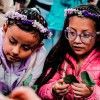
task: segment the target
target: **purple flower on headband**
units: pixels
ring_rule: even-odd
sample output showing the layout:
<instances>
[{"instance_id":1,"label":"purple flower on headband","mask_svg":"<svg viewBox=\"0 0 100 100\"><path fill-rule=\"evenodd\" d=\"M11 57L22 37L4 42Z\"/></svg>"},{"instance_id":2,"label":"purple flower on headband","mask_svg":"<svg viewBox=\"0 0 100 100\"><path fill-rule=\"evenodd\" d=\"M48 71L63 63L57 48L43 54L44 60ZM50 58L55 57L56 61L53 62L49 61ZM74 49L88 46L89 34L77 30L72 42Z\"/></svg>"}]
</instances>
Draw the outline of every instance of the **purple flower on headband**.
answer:
<instances>
[{"instance_id":1,"label":"purple flower on headband","mask_svg":"<svg viewBox=\"0 0 100 100\"><path fill-rule=\"evenodd\" d=\"M100 18L100 15L99 15L92 13L88 12L87 10L83 10L83 11L76 9L78 10L74 9L70 8L72 9L65 9L65 16L73 14L77 14L78 16L82 17L86 16L87 17Z\"/></svg>"},{"instance_id":2,"label":"purple flower on headband","mask_svg":"<svg viewBox=\"0 0 100 100\"><path fill-rule=\"evenodd\" d=\"M19 20L21 18L21 14L20 14L17 12L15 12L16 19Z\"/></svg>"},{"instance_id":3,"label":"purple flower on headband","mask_svg":"<svg viewBox=\"0 0 100 100\"><path fill-rule=\"evenodd\" d=\"M22 20L22 23L26 23L26 20Z\"/></svg>"},{"instance_id":4,"label":"purple flower on headband","mask_svg":"<svg viewBox=\"0 0 100 100\"><path fill-rule=\"evenodd\" d=\"M84 9L83 14L88 17L89 15L89 13L86 9L85 11Z\"/></svg>"},{"instance_id":5,"label":"purple flower on headband","mask_svg":"<svg viewBox=\"0 0 100 100\"><path fill-rule=\"evenodd\" d=\"M31 25L33 21L34 20L22 20L22 23L30 24Z\"/></svg>"},{"instance_id":6,"label":"purple flower on headband","mask_svg":"<svg viewBox=\"0 0 100 100\"><path fill-rule=\"evenodd\" d=\"M93 13L89 13L86 9L85 11L84 9L83 14L88 17L90 16L94 18L100 18L98 17L100 16Z\"/></svg>"},{"instance_id":7,"label":"purple flower on headband","mask_svg":"<svg viewBox=\"0 0 100 100\"><path fill-rule=\"evenodd\" d=\"M99 18L100 16L96 15L95 14L96 18Z\"/></svg>"},{"instance_id":8,"label":"purple flower on headband","mask_svg":"<svg viewBox=\"0 0 100 100\"><path fill-rule=\"evenodd\" d=\"M48 29L48 35L50 33L50 29Z\"/></svg>"},{"instance_id":9,"label":"purple flower on headband","mask_svg":"<svg viewBox=\"0 0 100 100\"><path fill-rule=\"evenodd\" d=\"M92 17L95 18L97 17L96 14L91 14Z\"/></svg>"},{"instance_id":10,"label":"purple flower on headband","mask_svg":"<svg viewBox=\"0 0 100 100\"><path fill-rule=\"evenodd\" d=\"M31 20L27 20L27 24L30 24L31 25L33 21Z\"/></svg>"}]
</instances>

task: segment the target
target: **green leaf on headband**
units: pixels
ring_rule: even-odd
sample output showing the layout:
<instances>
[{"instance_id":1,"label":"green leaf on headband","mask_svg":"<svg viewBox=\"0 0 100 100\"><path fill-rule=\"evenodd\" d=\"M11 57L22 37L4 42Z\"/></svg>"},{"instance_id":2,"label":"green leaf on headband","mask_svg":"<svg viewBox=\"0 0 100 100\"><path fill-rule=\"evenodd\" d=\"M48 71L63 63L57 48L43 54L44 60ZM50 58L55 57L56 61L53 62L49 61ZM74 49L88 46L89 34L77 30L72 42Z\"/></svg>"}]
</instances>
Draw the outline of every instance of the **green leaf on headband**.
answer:
<instances>
[{"instance_id":1,"label":"green leaf on headband","mask_svg":"<svg viewBox=\"0 0 100 100\"><path fill-rule=\"evenodd\" d=\"M23 86L28 86L32 78L32 74L30 74L27 78L27 79L23 81Z\"/></svg>"},{"instance_id":2,"label":"green leaf on headband","mask_svg":"<svg viewBox=\"0 0 100 100\"><path fill-rule=\"evenodd\" d=\"M37 89L37 85L33 85L32 88L35 92Z\"/></svg>"},{"instance_id":3,"label":"green leaf on headband","mask_svg":"<svg viewBox=\"0 0 100 100\"><path fill-rule=\"evenodd\" d=\"M74 75L70 74L65 77L64 78L64 82L67 84L71 84L72 82L79 83L79 82Z\"/></svg>"},{"instance_id":4,"label":"green leaf on headband","mask_svg":"<svg viewBox=\"0 0 100 100\"><path fill-rule=\"evenodd\" d=\"M81 77L82 81L84 81L87 86L92 87L96 84L95 83L91 76L86 72L88 71L84 71L81 73Z\"/></svg>"}]
</instances>

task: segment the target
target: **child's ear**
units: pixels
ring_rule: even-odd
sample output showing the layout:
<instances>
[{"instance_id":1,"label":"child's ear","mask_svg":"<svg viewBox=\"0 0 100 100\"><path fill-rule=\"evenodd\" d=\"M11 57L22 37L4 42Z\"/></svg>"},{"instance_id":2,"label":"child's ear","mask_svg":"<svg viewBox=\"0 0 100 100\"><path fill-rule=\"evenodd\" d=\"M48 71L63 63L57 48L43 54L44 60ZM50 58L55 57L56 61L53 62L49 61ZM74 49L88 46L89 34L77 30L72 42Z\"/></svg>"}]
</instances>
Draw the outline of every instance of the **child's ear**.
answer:
<instances>
[{"instance_id":1,"label":"child's ear","mask_svg":"<svg viewBox=\"0 0 100 100\"><path fill-rule=\"evenodd\" d=\"M44 42L41 42L36 49L36 51L40 49L44 44Z\"/></svg>"},{"instance_id":2,"label":"child's ear","mask_svg":"<svg viewBox=\"0 0 100 100\"><path fill-rule=\"evenodd\" d=\"M4 39L7 29L7 24L4 24L3 27L3 37Z\"/></svg>"}]
</instances>

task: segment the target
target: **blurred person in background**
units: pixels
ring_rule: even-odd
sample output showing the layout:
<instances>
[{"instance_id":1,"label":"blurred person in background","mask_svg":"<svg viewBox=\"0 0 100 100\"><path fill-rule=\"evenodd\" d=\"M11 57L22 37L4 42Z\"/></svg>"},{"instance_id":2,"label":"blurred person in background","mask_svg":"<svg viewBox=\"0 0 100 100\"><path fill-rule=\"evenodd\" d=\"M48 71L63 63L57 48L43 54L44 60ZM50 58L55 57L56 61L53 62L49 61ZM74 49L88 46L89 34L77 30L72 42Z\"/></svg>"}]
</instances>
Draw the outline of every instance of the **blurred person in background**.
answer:
<instances>
[{"instance_id":1,"label":"blurred person in background","mask_svg":"<svg viewBox=\"0 0 100 100\"><path fill-rule=\"evenodd\" d=\"M89 3L96 5L98 1L99 0L88 0L88 4Z\"/></svg>"},{"instance_id":2,"label":"blurred person in background","mask_svg":"<svg viewBox=\"0 0 100 100\"><path fill-rule=\"evenodd\" d=\"M39 8L40 11L42 16L46 19L48 18L48 15L50 10L53 3L53 0L30 0L30 2L27 7L30 8L34 7Z\"/></svg>"},{"instance_id":3,"label":"blurred person in background","mask_svg":"<svg viewBox=\"0 0 100 100\"><path fill-rule=\"evenodd\" d=\"M14 0L15 10L16 11L21 9L19 8L24 8L25 6L26 0Z\"/></svg>"},{"instance_id":4,"label":"blurred person in background","mask_svg":"<svg viewBox=\"0 0 100 100\"><path fill-rule=\"evenodd\" d=\"M2 12L3 13L4 13L8 11L14 10L13 1L14 0L0 0L0 9Z\"/></svg>"},{"instance_id":5,"label":"blurred person in background","mask_svg":"<svg viewBox=\"0 0 100 100\"><path fill-rule=\"evenodd\" d=\"M100 9L100 0L98 0L97 5Z\"/></svg>"}]
</instances>

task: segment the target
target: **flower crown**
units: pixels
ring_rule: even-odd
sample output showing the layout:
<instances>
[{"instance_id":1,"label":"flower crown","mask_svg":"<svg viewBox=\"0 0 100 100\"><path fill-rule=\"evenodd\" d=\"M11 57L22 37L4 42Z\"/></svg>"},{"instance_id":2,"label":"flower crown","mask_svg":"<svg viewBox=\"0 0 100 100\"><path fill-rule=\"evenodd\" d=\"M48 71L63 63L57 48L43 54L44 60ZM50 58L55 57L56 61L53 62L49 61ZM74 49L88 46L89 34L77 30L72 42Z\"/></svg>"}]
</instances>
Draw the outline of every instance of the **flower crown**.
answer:
<instances>
[{"instance_id":1,"label":"flower crown","mask_svg":"<svg viewBox=\"0 0 100 100\"><path fill-rule=\"evenodd\" d=\"M81 11L81 10L74 9L70 8L72 9L65 9L65 16L74 14L79 16L82 17L86 16L86 17L99 18L100 18L100 15L99 15L92 13L91 13L86 10Z\"/></svg>"},{"instance_id":2,"label":"flower crown","mask_svg":"<svg viewBox=\"0 0 100 100\"><path fill-rule=\"evenodd\" d=\"M44 35L48 36L45 38L49 39L47 38L51 38L52 34L50 31L50 29L48 29L48 28L43 26L42 24L35 20L28 20L26 15L24 15L14 11L10 11L6 13L5 16L6 18L11 19L15 19L23 21L21 22L23 23L33 25L31 26L37 29L42 33L44 33ZM46 21L42 22L45 23L45 22Z\"/></svg>"}]
</instances>

